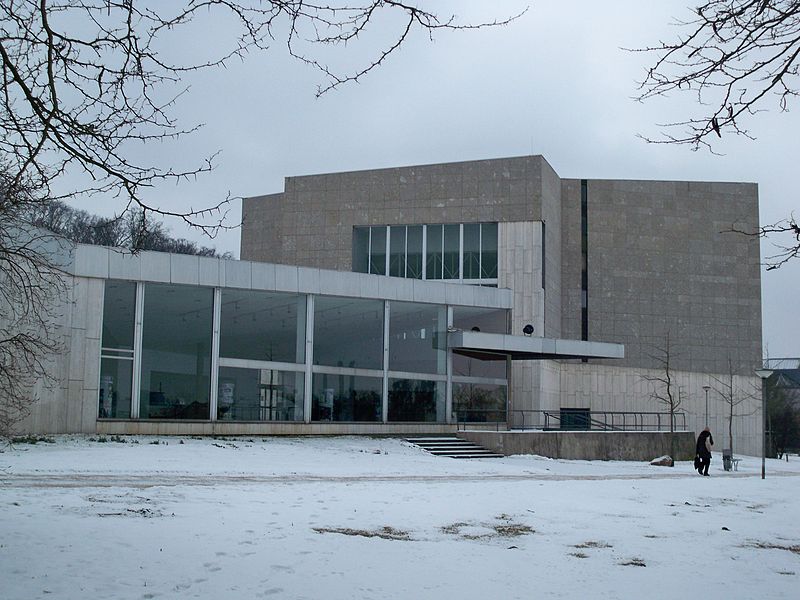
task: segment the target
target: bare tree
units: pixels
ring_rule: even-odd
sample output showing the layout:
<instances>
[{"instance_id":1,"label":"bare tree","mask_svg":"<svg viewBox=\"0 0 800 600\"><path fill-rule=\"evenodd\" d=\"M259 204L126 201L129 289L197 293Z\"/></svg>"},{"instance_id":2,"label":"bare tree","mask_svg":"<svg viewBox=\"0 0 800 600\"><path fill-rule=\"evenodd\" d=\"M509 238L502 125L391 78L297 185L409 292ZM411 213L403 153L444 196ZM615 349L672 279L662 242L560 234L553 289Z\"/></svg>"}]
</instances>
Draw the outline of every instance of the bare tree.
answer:
<instances>
[{"instance_id":1,"label":"bare tree","mask_svg":"<svg viewBox=\"0 0 800 600\"><path fill-rule=\"evenodd\" d=\"M677 121L660 124L664 131L657 137L641 136L650 143L687 145L694 150L704 147L712 151L712 143L727 133L753 138L746 124L754 115L771 107L787 112L800 91L800 3L796 0L705 0L694 9L694 18L677 22L680 33L677 39L635 51L651 53L657 57L641 83L638 99L642 101L679 92L691 94L697 99L695 114ZM742 231L734 225L732 231L774 239L778 252L766 259L767 269L775 269L800 255L800 226L793 215L789 218L761 227L755 231Z\"/></svg>"},{"instance_id":2,"label":"bare tree","mask_svg":"<svg viewBox=\"0 0 800 600\"><path fill-rule=\"evenodd\" d=\"M61 341L53 322L58 315L59 300L65 291L63 274L57 257L66 250L65 240L41 229L32 228L24 217L24 209L38 201L35 194L0 169L0 297L0 438L10 437L16 424L26 417L34 400L33 389L37 382L45 386L52 382L47 366L48 359L61 349Z\"/></svg>"},{"instance_id":3,"label":"bare tree","mask_svg":"<svg viewBox=\"0 0 800 600\"><path fill-rule=\"evenodd\" d=\"M390 0L333 1L318 3L301 0L184 0L180 2L158 3L133 0L6 0L0 4L0 72L3 81L0 96L0 155L4 158L13 186L28 180L42 196L56 199L79 194L100 194L121 199L122 211L138 205L143 211L176 218L212 236L225 224L229 196L205 208L175 211L147 197L148 190L159 181L180 181L211 170L215 161L212 153L202 164L183 170L170 165L140 163L132 158L135 147L178 138L196 130L197 124L181 124L172 114L181 95L187 91L182 79L191 72L220 67L251 52L267 50L273 42L282 40L292 57L320 71L326 81L318 88L318 95L359 80L386 61L417 31L431 37L437 32L503 25L516 17L485 23L460 23L452 13L440 16L413 3ZM187 65L173 60L167 54L168 42L200 20L208 18L239 29L225 47L206 48L208 54ZM394 30L380 45L367 50L361 66L353 72L340 73L325 61L334 49L356 44L378 21L385 22L393 16ZM80 173L87 184L56 194L54 180L70 181Z\"/></svg>"},{"instance_id":4,"label":"bare tree","mask_svg":"<svg viewBox=\"0 0 800 600\"><path fill-rule=\"evenodd\" d=\"M754 414L759 409L751 407L750 402L757 400L759 396L754 389L746 389L736 384L732 360L728 358L728 371L722 378L712 377L715 383L712 387L725 405L729 445L732 455L734 450L733 443L733 427L734 419Z\"/></svg>"},{"instance_id":5,"label":"bare tree","mask_svg":"<svg viewBox=\"0 0 800 600\"><path fill-rule=\"evenodd\" d=\"M671 457L675 458L678 454L677 442L675 436L676 415L681 407L683 400L682 390L678 383L672 366L675 355L671 342L669 329L666 331L662 344L652 346L652 350L648 355L657 366L653 374L641 375L642 379L650 384L651 390L651 399L665 407L669 413Z\"/></svg>"}]
</instances>

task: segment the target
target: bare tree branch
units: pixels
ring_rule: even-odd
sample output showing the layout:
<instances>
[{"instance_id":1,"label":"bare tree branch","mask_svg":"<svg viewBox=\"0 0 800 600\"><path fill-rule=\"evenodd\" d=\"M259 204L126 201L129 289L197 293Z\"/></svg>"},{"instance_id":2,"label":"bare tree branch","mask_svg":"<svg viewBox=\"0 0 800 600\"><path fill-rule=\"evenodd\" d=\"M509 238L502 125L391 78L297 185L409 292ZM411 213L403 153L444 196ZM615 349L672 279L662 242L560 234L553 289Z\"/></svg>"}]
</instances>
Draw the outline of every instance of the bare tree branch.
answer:
<instances>
[{"instance_id":1,"label":"bare tree branch","mask_svg":"<svg viewBox=\"0 0 800 600\"><path fill-rule=\"evenodd\" d=\"M694 94L699 108L698 114L683 120L661 124L664 130L659 137L642 136L647 142L687 145L696 150L702 147L712 150L713 141L727 132L753 138L745 124L749 118L772 105L785 112L798 94L798 75L800 51L800 0L706 0L694 10L695 18L676 22L682 34L676 40L632 51L655 54L657 58L640 84L638 100L643 101L677 92Z\"/></svg>"},{"instance_id":2,"label":"bare tree branch","mask_svg":"<svg viewBox=\"0 0 800 600\"><path fill-rule=\"evenodd\" d=\"M765 257L766 271L777 269L793 259L800 257L800 224L793 214L788 218L769 225L762 226L756 230L746 230L734 225L727 231L757 237L771 237L776 250L775 254ZM776 235L781 241L789 237L789 241L776 242Z\"/></svg>"},{"instance_id":3,"label":"bare tree branch","mask_svg":"<svg viewBox=\"0 0 800 600\"><path fill-rule=\"evenodd\" d=\"M6 0L0 4L0 152L13 183L30 182L40 195L58 199L70 195L102 194L119 200L123 211L137 205L145 212L175 218L213 237L220 229L232 227L226 221L231 196L203 208L178 211L148 197L148 192L160 181L179 182L206 173L214 167L215 153L187 170L133 160L136 147L179 138L197 130L199 124L181 125L171 112L187 89L181 80L188 73L220 67L251 52L268 50L274 39L285 38L291 56L321 72L327 82L319 88L318 95L358 80L385 62L416 31L432 37L435 32L505 25L517 17L482 23L459 23L454 14L440 16L420 7L420 2L373 0L318 3L301 0L188 0L167 3L142 0ZM187 64L169 58L165 43L181 30L191 31L198 20L207 18L236 27L236 32L224 48L206 48L207 54ZM356 42L380 17L394 17L394 29L378 46L364 50L363 66L350 73L341 73L324 62L320 55ZM89 183L54 197L54 181L81 173Z\"/></svg>"}]
</instances>

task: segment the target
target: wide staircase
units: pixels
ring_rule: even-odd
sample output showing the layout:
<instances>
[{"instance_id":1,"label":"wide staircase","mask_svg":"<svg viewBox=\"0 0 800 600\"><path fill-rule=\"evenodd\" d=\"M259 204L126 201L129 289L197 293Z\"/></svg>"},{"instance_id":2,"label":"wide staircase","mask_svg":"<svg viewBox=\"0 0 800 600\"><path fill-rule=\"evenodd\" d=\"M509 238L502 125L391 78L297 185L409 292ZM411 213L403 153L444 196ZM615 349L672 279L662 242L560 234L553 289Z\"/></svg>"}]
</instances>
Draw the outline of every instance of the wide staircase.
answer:
<instances>
[{"instance_id":1,"label":"wide staircase","mask_svg":"<svg viewBox=\"0 0 800 600\"><path fill-rule=\"evenodd\" d=\"M434 455L460 459L487 458L502 458L504 455L494 453L479 445L453 436L445 437L432 437L406 438L407 442L414 444Z\"/></svg>"}]
</instances>

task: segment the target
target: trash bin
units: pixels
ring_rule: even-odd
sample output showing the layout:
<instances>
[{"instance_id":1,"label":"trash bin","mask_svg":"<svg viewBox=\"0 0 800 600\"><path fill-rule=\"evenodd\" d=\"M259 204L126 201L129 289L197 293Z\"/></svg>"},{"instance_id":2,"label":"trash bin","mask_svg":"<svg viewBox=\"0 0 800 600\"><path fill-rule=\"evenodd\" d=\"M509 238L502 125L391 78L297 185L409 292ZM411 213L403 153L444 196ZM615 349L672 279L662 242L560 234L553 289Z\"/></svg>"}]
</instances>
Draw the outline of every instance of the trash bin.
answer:
<instances>
[{"instance_id":1,"label":"trash bin","mask_svg":"<svg viewBox=\"0 0 800 600\"><path fill-rule=\"evenodd\" d=\"M732 451L729 449L724 449L722 457L723 461L723 467L725 471L731 471L733 462L732 459Z\"/></svg>"}]
</instances>

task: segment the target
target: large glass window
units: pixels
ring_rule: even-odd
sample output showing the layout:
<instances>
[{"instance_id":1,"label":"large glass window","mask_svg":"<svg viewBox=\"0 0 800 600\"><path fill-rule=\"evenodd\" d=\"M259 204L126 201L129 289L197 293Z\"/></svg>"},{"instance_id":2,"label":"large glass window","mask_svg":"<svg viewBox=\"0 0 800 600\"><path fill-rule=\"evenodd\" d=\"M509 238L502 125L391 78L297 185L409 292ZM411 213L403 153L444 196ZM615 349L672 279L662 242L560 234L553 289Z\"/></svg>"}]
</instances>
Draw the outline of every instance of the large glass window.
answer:
<instances>
[{"instance_id":1,"label":"large glass window","mask_svg":"<svg viewBox=\"0 0 800 600\"><path fill-rule=\"evenodd\" d=\"M498 260L498 227L497 223L482 223L481 228L481 279L496 279L498 276L497 266Z\"/></svg>"},{"instance_id":2,"label":"large glass window","mask_svg":"<svg viewBox=\"0 0 800 600\"><path fill-rule=\"evenodd\" d=\"M426 251L427 255L426 260L426 265L427 269L426 273L427 279L442 279L443 273L443 225L426 225L427 234L426 245Z\"/></svg>"},{"instance_id":3,"label":"large glass window","mask_svg":"<svg viewBox=\"0 0 800 600\"><path fill-rule=\"evenodd\" d=\"M355 227L353 233L353 272L369 273L369 268L370 232L370 229L365 227Z\"/></svg>"},{"instance_id":4,"label":"large glass window","mask_svg":"<svg viewBox=\"0 0 800 600\"><path fill-rule=\"evenodd\" d=\"M312 411L312 421L352 421L370 422L381 421L382 403L382 378L320 373L314 373L313 378Z\"/></svg>"},{"instance_id":5,"label":"large glass window","mask_svg":"<svg viewBox=\"0 0 800 600\"><path fill-rule=\"evenodd\" d=\"M142 342L142 358L140 412L141 418L189 419L209 419L209 412L213 295L213 289L161 284L147 284L145 288Z\"/></svg>"},{"instance_id":6,"label":"large glass window","mask_svg":"<svg viewBox=\"0 0 800 600\"><path fill-rule=\"evenodd\" d=\"M306 295L284 294L242 290L224 289L221 295L220 357L273 362L304 363L305 340Z\"/></svg>"},{"instance_id":7,"label":"large glass window","mask_svg":"<svg viewBox=\"0 0 800 600\"><path fill-rule=\"evenodd\" d=\"M395 226L390 228L390 248L389 275L397 277L406 277L406 227L399 227Z\"/></svg>"},{"instance_id":8,"label":"large glass window","mask_svg":"<svg viewBox=\"0 0 800 600\"><path fill-rule=\"evenodd\" d=\"M463 280L484 285L495 285L497 277L497 223L472 223L468 224L394 225L390 226L354 227L353 238L352 267L353 271L409 278L436 280Z\"/></svg>"},{"instance_id":9,"label":"large glass window","mask_svg":"<svg viewBox=\"0 0 800 600\"><path fill-rule=\"evenodd\" d=\"M486 333L508 333L507 311L502 309L475 307L453 307L453 326L457 329L468 331L478 331ZM453 376L504 379L507 375L507 367L505 357L498 355L497 360L482 360L453 352Z\"/></svg>"},{"instance_id":10,"label":"large glass window","mask_svg":"<svg viewBox=\"0 0 800 600\"><path fill-rule=\"evenodd\" d=\"M407 226L407 252L406 277L416 279L422 279L423 276L422 265L423 258L422 253L423 226Z\"/></svg>"},{"instance_id":11,"label":"large glass window","mask_svg":"<svg viewBox=\"0 0 800 600\"><path fill-rule=\"evenodd\" d=\"M428 373L444 375L446 371L446 307L434 305L400 302L391 302L390 307L389 350L389 370L418 373Z\"/></svg>"},{"instance_id":12,"label":"large glass window","mask_svg":"<svg viewBox=\"0 0 800 600\"><path fill-rule=\"evenodd\" d=\"M389 379L388 402L388 421L424 422L445 422L445 382L402 379Z\"/></svg>"},{"instance_id":13,"label":"large glass window","mask_svg":"<svg viewBox=\"0 0 800 600\"><path fill-rule=\"evenodd\" d=\"M481 242L480 237L481 232L481 228L480 224L464 224L463 229L463 279L480 279Z\"/></svg>"},{"instance_id":14,"label":"large glass window","mask_svg":"<svg viewBox=\"0 0 800 600\"><path fill-rule=\"evenodd\" d=\"M460 279L460 274L459 270L460 262L460 225L445 225L444 230L443 279Z\"/></svg>"},{"instance_id":15,"label":"large glass window","mask_svg":"<svg viewBox=\"0 0 800 600\"><path fill-rule=\"evenodd\" d=\"M386 255L387 251L386 244L386 227L372 227L370 230L370 250L369 273L384 275L386 274Z\"/></svg>"},{"instance_id":16,"label":"large glass window","mask_svg":"<svg viewBox=\"0 0 800 600\"><path fill-rule=\"evenodd\" d=\"M132 282L107 280L105 286L101 351L98 416L102 418L130 418L132 403L132 379L133 369L136 284Z\"/></svg>"},{"instance_id":17,"label":"large glass window","mask_svg":"<svg viewBox=\"0 0 800 600\"><path fill-rule=\"evenodd\" d=\"M294 372L269 369L260 369L220 367L219 371L217 419L222 420L253 421L302 421L304 398L303 390L304 376L303 372Z\"/></svg>"},{"instance_id":18,"label":"large glass window","mask_svg":"<svg viewBox=\"0 0 800 600\"><path fill-rule=\"evenodd\" d=\"M459 383L453 382L453 413L458 421L479 422L501 422L506 421L507 395L507 385L468 383Z\"/></svg>"},{"instance_id":19,"label":"large glass window","mask_svg":"<svg viewBox=\"0 0 800 600\"><path fill-rule=\"evenodd\" d=\"M319 296L315 298L314 309L314 350L313 361L315 365L320 365L369 369L383 369L383 347L384 307L383 301Z\"/></svg>"}]
</instances>

